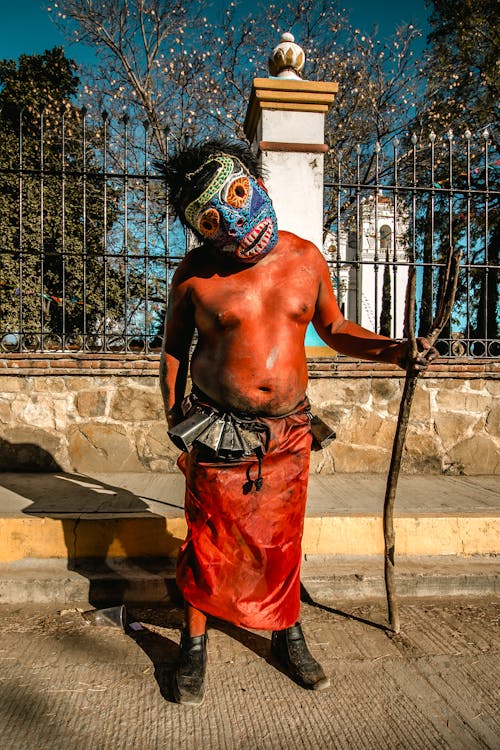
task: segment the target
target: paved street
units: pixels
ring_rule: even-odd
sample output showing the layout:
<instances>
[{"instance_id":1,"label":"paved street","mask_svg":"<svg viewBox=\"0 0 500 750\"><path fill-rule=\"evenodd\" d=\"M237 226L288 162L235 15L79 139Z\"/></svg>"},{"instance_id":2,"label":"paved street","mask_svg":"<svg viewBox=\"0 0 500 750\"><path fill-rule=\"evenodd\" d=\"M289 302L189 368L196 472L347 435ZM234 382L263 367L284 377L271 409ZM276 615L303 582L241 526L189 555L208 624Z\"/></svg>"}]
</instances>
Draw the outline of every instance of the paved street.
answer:
<instances>
[{"instance_id":1,"label":"paved street","mask_svg":"<svg viewBox=\"0 0 500 750\"><path fill-rule=\"evenodd\" d=\"M333 679L331 689L318 693L303 691L269 660L269 634L243 631L211 621L207 697L201 708L180 707L170 701L168 678L176 653L182 614L178 608L128 610L129 622L139 620L145 628L141 631L100 628L86 623L76 609L58 610L55 605L0 605L0 734L5 750L196 750L312 750L338 748L377 750L391 748L407 750L500 748L498 597L460 599L403 601L401 605L402 633L392 637L381 627L385 622L385 603L332 605L303 604L302 621L311 649Z\"/></svg>"}]
</instances>

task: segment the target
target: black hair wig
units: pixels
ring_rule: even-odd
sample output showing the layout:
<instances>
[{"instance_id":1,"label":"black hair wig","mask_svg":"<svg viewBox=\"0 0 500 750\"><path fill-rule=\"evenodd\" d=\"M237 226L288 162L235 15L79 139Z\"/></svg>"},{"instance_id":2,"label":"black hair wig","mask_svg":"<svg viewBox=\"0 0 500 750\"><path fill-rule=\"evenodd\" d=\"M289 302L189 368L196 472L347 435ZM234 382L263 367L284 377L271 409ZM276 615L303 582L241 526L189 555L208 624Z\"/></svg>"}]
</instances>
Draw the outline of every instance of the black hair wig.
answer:
<instances>
[{"instance_id":1,"label":"black hair wig","mask_svg":"<svg viewBox=\"0 0 500 750\"><path fill-rule=\"evenodd\" d=\"M209 182L213 175L213 170L209 170L209 174L204 174L198 170L211 157L222 154L238 159L253 177L258 178L263 175L257 158L246 144L242 142L212 139L180 149L172 156L155 164L164 178L169 190L169 201L175 212L184 223L185 219L183 209L189 202L195 191L199 194Z\"/></svg>"}]
</instances>

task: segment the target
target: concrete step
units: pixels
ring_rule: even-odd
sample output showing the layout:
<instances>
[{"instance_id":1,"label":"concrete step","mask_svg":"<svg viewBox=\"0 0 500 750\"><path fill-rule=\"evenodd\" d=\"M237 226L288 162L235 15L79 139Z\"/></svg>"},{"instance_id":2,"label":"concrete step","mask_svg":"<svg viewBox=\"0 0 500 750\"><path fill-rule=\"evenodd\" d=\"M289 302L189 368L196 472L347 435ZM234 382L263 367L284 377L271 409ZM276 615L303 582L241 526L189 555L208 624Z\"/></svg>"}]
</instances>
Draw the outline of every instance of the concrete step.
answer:
<instances>
[{"instance_id":1,"label":"concrete step","mask_svg":"<svg viewBox=\"0 0 500 750\"><path fill-rule=\"evenodd\" d=\"M87 476L63 473L53 474L28 474L0 473L0 563L6 564L29 559L70 561L71 566L80 560L95 559L175 558L186 533L183 505L183 477L179 474L122 473ZM455 555L462 557L500 554L500 482L497 476L470 477L408 476L400 477L395 506L396 552L399 557ZM383 555L382 507L385 489L385 477L380 475L334 475L311 475L303 538L303 551L306 556Z\"/></svg>"},{"instance_id":2,"label":"concrete step","mask_svg":"<svg viewBox=\"0 0 500 750\"><path fill-rule=\"evenodd\" d=\"M64 560L39 560L33 559L0 564L0 603L50 603L74 605L87 602L95 606L123 604L181 604L181 598L175 584L175 563L170 559L129 560L121 558L99 563L92 561L82 561L70 570ZM453 556L432 557L403 557L396 561L396 583L398 596L404 598L462 596L488 596L500 594L500 558L493 556L479 556L466 559ZM303 601L330 604L344 600L360 601L377 599L385 596L383 561L381 557L338 556L335 560L330 557L304 559L301 574Z\"/></svg>"}]
</instances>

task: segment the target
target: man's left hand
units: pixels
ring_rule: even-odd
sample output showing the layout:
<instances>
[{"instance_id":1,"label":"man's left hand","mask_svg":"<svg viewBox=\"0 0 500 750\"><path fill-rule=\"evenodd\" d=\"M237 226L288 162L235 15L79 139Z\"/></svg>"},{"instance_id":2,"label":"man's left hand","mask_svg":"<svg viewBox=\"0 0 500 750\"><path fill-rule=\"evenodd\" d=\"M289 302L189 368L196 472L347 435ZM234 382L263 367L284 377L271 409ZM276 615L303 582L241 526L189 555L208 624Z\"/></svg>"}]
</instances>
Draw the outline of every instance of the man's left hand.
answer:
<instances>
[{"instance_id":1,"label":"man's left hand","mask_svg":"<svg viewBox=\"0 0 500 750\"><path fill-rule=\"evenodd\" d=\"M432 346L424 337L417 337L417 344L418 354L413 360L410 347L410 343L407 339L399 344L396 362L402 369L407 369L410 364L412 372L421 372L425 370L429 364L440 356L436 348Z\"/></svg>"}]
</instances>

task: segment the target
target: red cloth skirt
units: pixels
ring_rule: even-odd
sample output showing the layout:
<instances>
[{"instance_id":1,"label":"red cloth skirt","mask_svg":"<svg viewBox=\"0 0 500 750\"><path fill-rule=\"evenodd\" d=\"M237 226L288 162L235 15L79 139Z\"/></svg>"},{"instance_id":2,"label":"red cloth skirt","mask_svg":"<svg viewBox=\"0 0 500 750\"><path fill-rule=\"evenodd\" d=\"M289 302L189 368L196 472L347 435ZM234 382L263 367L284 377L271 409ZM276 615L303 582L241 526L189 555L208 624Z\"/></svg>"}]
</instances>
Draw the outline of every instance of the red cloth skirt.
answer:
<instances>
[{"instance_id":1,"label":"red cloth skirt","mask_svg":"<svg viewBox=\"0 0 500 750\"><path fill-rule=\"evenodd\" d=\"M277 630L292 626L299 619L301 544L306 501L311 441L310 422L306 413L302 411L285 417L257 419L269 429L269 437L262 461L262 487L258 491L254 481L259 475L257 456L229 460L210 458L198 449L181 454L178 463L186 478L185 511L188 528L187 537L180 550L177 565L177 583L187 602L205 613L247 628Z\"/></svg>"}]
</instances>

